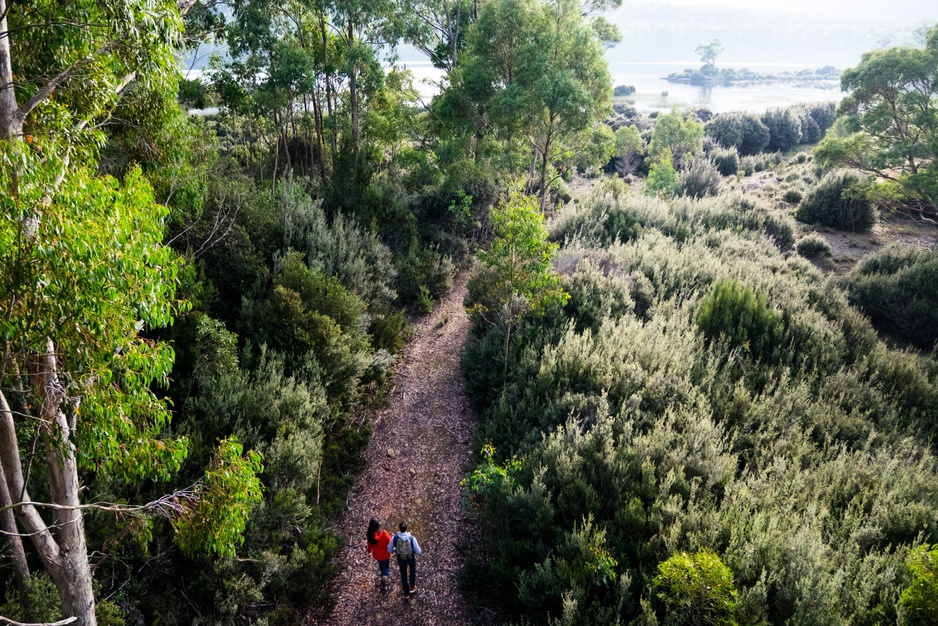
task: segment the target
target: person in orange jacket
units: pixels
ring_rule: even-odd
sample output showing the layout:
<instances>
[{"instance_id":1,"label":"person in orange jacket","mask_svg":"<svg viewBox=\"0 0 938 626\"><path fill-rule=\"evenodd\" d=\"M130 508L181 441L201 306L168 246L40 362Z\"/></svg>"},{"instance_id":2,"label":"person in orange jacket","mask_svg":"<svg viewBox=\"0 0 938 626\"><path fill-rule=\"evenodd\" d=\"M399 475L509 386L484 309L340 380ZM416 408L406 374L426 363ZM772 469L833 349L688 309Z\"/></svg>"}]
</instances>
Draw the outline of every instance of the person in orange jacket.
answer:
<instances>
[{"instance_id":1,"label":"person in orange jacket","mask_svg":"<svg viewBox=\"0 0 938 626\"><path fill-rule=\"evenodd\" d=\"M388 549L392 538L389 532L382 528L380 522L375 518L371 518L369 524L367 534L367 550L378 563L378 566L381 577L381 591L386 593L389 575L390 554Z\"/></svg>"}]
</instances>

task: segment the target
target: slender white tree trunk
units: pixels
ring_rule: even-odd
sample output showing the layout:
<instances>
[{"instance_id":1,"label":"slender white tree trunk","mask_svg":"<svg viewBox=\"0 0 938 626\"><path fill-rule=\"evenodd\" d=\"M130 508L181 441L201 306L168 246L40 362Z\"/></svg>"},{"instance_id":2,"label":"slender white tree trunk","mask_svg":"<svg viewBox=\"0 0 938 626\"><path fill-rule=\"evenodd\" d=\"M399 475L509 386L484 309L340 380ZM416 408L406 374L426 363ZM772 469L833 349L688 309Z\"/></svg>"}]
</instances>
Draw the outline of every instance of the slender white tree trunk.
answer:
<instances>
[{"instance_id":1,"label":"slender white tree trunk","mask_svg":"<svg viewBox=\"0 0 938 626\"><path fill-rule=\"evenodd\" d=\"M51 559L40 553L59 591L63 612L67 617L76 616L80 626L96 626L91 572L87 556L87 549L80 505L78 471L72 436L75 425L69 421L62 407L68 400L57 374L57 362L53 342L48 339L45 353L35 357L30 364L30 377L36 399L42 402L42 424L40 429L45 449L50 494L52 502L59 506L53 509L53 524L59 548L57 558Z\"/></svg>"}]
</instances>

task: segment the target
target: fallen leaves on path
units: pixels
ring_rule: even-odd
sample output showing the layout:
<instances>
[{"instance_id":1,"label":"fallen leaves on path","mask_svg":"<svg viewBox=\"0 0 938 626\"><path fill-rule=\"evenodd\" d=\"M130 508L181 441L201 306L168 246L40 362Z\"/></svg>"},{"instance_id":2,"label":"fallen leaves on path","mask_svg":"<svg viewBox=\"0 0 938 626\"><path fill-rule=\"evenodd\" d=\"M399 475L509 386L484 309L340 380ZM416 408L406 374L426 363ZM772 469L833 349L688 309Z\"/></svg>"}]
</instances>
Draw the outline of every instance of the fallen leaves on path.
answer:
<instances>
[{"instance_id":1,"label":"fallen leaves on path","mask_svg":"<svg viewBox=\"0 0 938 626\"><path fill-rule=\"evenodd\" d=\"M475 420L464 394L459 359L470 325L462 303L466 291L464 275L459 278L453 290L431 315L420 322L395 371L395 386L387 407L372 416L373 435L365 455L365 466L350 494L347 512L339 522L338 531L348 543L336 558L343 570L334 583L336 607L326 623L332 626L465 624L470 621L466 601L461 597L456 578L461 562L455 543L470 530L470 521L463 510L459 482L468 469L471 449L470 442ZM378 591L377 564L366 551L366 530L371 516L379 518L393 535L400 521L405 519L424 552L417 559L417 595L408 600L403 599L398 566L392 557L389 591L385 596Z\"/></svg>"}]
</instances>

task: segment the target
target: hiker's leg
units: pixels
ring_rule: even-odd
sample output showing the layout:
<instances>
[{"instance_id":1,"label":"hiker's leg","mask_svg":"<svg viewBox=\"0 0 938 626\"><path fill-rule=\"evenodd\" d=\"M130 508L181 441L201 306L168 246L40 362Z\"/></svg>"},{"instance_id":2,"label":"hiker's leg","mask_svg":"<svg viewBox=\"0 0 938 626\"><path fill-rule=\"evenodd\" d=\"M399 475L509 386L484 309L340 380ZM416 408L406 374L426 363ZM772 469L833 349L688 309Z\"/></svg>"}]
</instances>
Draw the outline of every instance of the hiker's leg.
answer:
<instances>
[{"instance_id":1,"label":"hiker's leg","mask_svg":"<svg viewBox=\"0 0 938 626\"><path fill-rule=\"evenodd\" d=\"M381 576L389 576L390 559L378 560L378 565Z\"/></svg>"},{"instance_id":2,"label":"hiker's leg","mask_svg":"<svg viewBox=\"0 0 938 626\"><path fill-rule=\"evenodd\" d=\"M407 576L407 562L405 562L400 564L400 569L401 579L403 592L404 596L409 594L409 588Z\"/></svg>"},{"instance_id":3,"label":"hiker's leg","mask_svg":"<svg viewBox=\"0 0 938 626\"><path fill-rule=\"evenodd\" d=\"M410 588L415 587L416 581L416 559L412 558L409 562L409 569L410 567L409 578Z\"/></svg>"}]
</instances>

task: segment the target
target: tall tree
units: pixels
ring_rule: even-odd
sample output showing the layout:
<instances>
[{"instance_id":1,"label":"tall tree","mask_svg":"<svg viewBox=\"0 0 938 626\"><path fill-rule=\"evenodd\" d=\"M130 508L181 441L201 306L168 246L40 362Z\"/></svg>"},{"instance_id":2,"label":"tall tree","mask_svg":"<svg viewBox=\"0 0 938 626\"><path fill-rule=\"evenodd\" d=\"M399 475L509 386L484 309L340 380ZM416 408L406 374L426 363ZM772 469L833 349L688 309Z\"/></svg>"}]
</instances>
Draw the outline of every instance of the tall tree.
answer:
<instances>
[{"instance_id":1,"label":"tall tree","mask_svg":"<svg viewBox=\"0 0 938 626\"><path fill-rule=\"evenodd\" d=\"M411 17L406 22L405 29L407 40L429 57L436 67L449 71L456 67L460 53L465 45L464 32L474 18L473 3L469 0L404 0L405 13Z\"/></svg>"},{"instance_id":2,"label":"tall tree","mask_svg":"<svg viewBox=\"0 0 938 626\"><path fill-rule=\"evenodd\" d=\"M815 150L818 161L827 166L839 165L853 167L892 184L905 199L906 205L928 219L938 221L938 25L927 32L925 49L897 47L865 53L857 67L846 70L841 77L841 88L850 92L840 105L836 124Z\"/></svg>"},{"instance_id":3,"label":"tall tree","mask_svg":"<svg viewBox=\"0 0 938 626\"><path fill-rule=\"evenodd\" d=\"M715 59L723 52L724 48L719 39L714 39L711 43L698 45L695 51L701 59L705 66L715 66Z\"/></svg>"},{"instance_id":4,"label":"tall tree","mask_svg":"<svg viewBox=\"0 0 938 626\"><path fill-rule=\"evenodd\" d=\"M94 601L82 511L92 505L83 502L80 470L103 473L126 480L167 477L186 455L186 441L159 438L171 414L150 386L165 381L172 363L172 349L139 333L172 322L177 264L170 250L161 245L165 209L154 203L149 187L136 170L129 171L123 184L92 173L102 135L99 129L128 86L174 85L174 47L182 12L193 2L126 0L117 3L89 0L31 5L0 0L0 301L0 479L0 501L16 516L0 515L0 524L8 535L27 536L59 592L63 612L84 624L95 624ZM258 459L241 459L230 446L219 462L245 496L226 501L239 508L256 498ZM243 527L242 515L209 489L200 503L194 490L181 501L162 502L179 513L214 502L234 535ZM221 543L209 536L206 543L224 552L231 540L222 533ZM30 494L45 493L49 502L35 502ZM42 471L28 470L39 463Z\"/></svg>"},{"instance_id":5,"label":"tall tree","mask_svg":"<svg viewBox=\"0 0 938 626\"><path fill-rule=\"evenodd\" d=\"M492 0L484 5L469 34L470 42L460 71L451 74L451 87L441 100L442 110L457 114L459 122L468 123L478 138L489 133L507 144L524 137L530 150L533 187L539 188L541 207L546 204L549 168L564 154L562 146L605 116L611 99L610 77L603 56L601 33L612 36L608 29L596 29L584 16L584 6L576 0Z\"/></svg>"}]
</instances>

